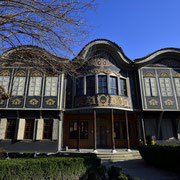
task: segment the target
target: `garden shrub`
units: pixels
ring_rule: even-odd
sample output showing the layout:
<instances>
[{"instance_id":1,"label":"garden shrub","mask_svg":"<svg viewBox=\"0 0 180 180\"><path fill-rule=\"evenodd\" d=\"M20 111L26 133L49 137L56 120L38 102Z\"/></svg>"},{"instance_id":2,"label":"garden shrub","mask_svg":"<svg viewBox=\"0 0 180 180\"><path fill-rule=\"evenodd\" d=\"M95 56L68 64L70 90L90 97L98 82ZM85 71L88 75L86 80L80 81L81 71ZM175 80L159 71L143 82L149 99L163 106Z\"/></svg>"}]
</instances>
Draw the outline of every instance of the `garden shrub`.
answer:
<instances>
[{"instance_id":1,"label":"garden shrub","mask_svg":"<svg viewBox=\"0 0 180 180\"><path fill-rule=\"evenodd\" d=\"M120 167L116 167L112 166L111 167L108 171L108 175L110 180L141 180L139 178L135 177L131 177L128 175L124 174L121 168Z\"/></svg>"},{"instance_id":2,"label":"garden shrub","mask_svg":"<svg viewBox=\"0 0 180 180\"><path fill-rule=\"evenodd\" d=\"M149 164L168 169L178 171L180 171L180 168L178 164L180 161L180 145L155 145L153 146L141 146L139 147L139 151L141 155L144 160L145 161Z\"/></svg>"},{"instance_id":3,"label":"garden shrub","mask_svg":"<svg viewBox=\"0 0 180 180\"><path fill-rule=\"evenodd\" d=\"M105 179L106 167L104 166L100 166L94 169L91 169L88 173L88 180L103 180L104 179L105 180L106 178Z\"/></svg>"},{"instance_id":4,"label":"garden shrub","mask_svg":"<svg viewBox=\"0 0 180 180\"><path fill-rule=\"evenodd\" d=\"M1 147L0 149L0 160L3 160L7 158L7 154Z\"/></svg>"},{"instance_id":5,"label":"garden shrub","mask_svg":"<svg viewBox=\"0 0 180 180\"><path fill-rule=\"evenodd\" d=\"M5 180L12 179L42 179L71 179L75 180L84 175L90 165L85 164L84 159L82 158L73 158L53 157L41 157L39 158L23 159L19 159L1 160L0 167L0 179L7 179Z\"/></svg>"}]
</instances>

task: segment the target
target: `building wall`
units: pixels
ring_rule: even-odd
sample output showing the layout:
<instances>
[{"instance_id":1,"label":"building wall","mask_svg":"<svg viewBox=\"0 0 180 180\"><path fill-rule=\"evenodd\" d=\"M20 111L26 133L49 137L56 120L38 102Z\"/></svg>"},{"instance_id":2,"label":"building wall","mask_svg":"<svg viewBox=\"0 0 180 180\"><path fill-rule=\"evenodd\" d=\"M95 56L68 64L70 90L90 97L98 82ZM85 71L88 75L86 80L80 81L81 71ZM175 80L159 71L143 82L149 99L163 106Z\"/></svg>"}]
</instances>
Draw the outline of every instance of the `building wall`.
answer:
<instances>
[{"instance_id":1,"label":"building wall","mask_svg":"<svg viewBox=\"0 0 180 180\"><path fill-rule=\"evenodd\" d=\"M47 114L42 113L44 117L38 117L39 112L33 113L30 115L28 111L24 111L23 113L18 113L20 117L14 115L18 112L10 111L9 110L9 115L5 117L4 116L6 111L4 109L4 113L1 114L0 123L0 148L1 148L7 151L11 151L16 152L16 151L29 152L54 152L58 151L58 147L59 141L58 143L59 135L59 117L56 115L60 113L54 112L54 116L49 116L48 112ZM28 127L28 122L29 120L32 124L32 128ZM14 123L10 125L11 121L12 122ZM38 116L33 116L36 115Z\"/></svg>"},{"instance_id":2,"label":"building wall","mask_svg":"<svg viewBox=\"0 0 180 180\"><path fill-rule=\"evenodd\" d=\"M64 117L64 128L63 126L64 132L64 141L63 145L64 147L68 146L68 148L77 148L77 139L70 139L69 136L69 125L71 121L77 121L77 120L80 116L80 121L87 121L88 123L88 139L80 139L80 148L93 148L93 114L80 114L82 115L74 114L66 114ZM103 135L105 135L107 139L106 138L107 143L105 147L103 148L110 148L112 147L111 138L111 115L109 110L102 110L106 113L102 114L97 114L97 118L96 123L97 121L97 125L96 130L97 128L96 134L97 138L98 138L98 130L100 130L98 127L99 120L104 122L101 123L104 124L102 123L107 123L107 125L106 134ZM134 146L138 145L137 118L138 118L136 114L130 114L128 115L129 123L129 130L131 135L130 139L130 143L133 147ZM122 136L120 139L116 139L115 137L115 144L116 148L127 147L127 140L125 136L123 140ZM114 117L114 121L117 122L124 122L125 125L125 115L123 114L115 114ZM126 136L126 129L123 129L123 130ZM97 147L98 146L98 142L97 143ZM95 140L99 141L97 139Z\"/></svg>"}]
</instances>

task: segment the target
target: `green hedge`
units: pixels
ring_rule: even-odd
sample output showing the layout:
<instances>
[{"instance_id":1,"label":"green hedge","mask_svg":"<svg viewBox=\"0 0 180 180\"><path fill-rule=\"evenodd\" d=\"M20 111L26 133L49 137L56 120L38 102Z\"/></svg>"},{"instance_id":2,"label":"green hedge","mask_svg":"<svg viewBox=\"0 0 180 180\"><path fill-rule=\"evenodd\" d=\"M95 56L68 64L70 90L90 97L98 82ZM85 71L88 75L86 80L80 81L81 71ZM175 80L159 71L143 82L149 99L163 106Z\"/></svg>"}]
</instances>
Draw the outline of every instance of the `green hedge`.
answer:
<instances>
[{"instance_id":1,"label":"green hedge","mask_svg":"<svg viewBox=\"0 0 180 180\"><path fill-rule=\"evenodd\" d=\"M54 157L54 156L46 157L26 158L3 160L0 161L0 179L19 179L39 179L74 179L78 179L84 175L88 169L89 169L96 165L97 161L93 162L93 158L84 155L84 157L68 157L70 156L62 157ZM60 156L61 155L57 155L55 156Z\"/></svg>"},{"instance_id":2,"label":"green hedge","mask_svg":"<svg viewBox=\"0 0 180 180\"><path fill-rule=\"evenodd\" d=\"M1 147L0 149L0 160L3 160L7 158L7 154Z\"/></svg>"},{"instance_id":3,"label":"green hedge","mask_svg":"<svg viewBox=\"0 0 180 180\"><path fill-rule=\"evenodd\" d=\"M164 168L177 171L180 171L180 165L179 167L180 157L180 145L155 145L153 146L141 146L139 147L139 151L143 159L148 163L152 165L153 165Z\"/></svg>"}]
</instances>

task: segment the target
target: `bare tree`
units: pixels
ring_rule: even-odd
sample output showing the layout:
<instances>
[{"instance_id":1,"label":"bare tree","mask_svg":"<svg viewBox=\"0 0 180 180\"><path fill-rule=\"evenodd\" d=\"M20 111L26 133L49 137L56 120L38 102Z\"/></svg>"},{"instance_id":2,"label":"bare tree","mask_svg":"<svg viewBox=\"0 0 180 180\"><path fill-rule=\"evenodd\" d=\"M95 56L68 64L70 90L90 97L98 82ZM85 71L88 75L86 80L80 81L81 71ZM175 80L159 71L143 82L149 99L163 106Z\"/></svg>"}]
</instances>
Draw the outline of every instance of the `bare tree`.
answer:
<instances>
[{"instance_id":1,"label":"bare tree","mask_svg":"<svg viewBox=\"0 0 180 180\"><path fill-rule=\"evenodd\" d=\"M62 56L65 52L69 53L74 54L74 48L77 44L81 43L88 33L87 29L88 25L86 23L83 13L89 10L94 9L94 0L81 0L83 1L75 0L0 0L0 51L14 47L18 45L28 44L37 45L44 48L49 50L52 52Z\"/></svg>"},{"instance_id":2,"label":"bare tree","mask_svg":"<svg viewBox=\"0 0 180 180\"><path fill-rule=\"evenodd\" d=\"M37 46L27 45L23 45L25 46L19 46L11 49L0 55L0 67L17 67L15 68L24 67L31 67L36 69L40 71L45 74L52 74L50 75L56 74L60 74L64 73L66 75L73 77L79 74L79 69L83 67L86 62L84 58L76 56L77 60L71 61L69 59L58 57L44 49L40 48Z\"/></svg>"},{"instance_id":3,"label":"bare tree","mask_svg":"<svg viewBox=\"0 0 180 180\"><path fill-rule=\"evenodd\" d=\"M0 52L6 51L4 56L4 53L0 55L0 67L13 66L26 66L33 67L45 73L51 73L60 74L62 72L71 76L77 75L79 69L85 61L81 58L77 61L70 61L64 58L60 58L50 53L42 53L40 49L33 48L27 48L28 46L21 46L26 44L37 45L50 51L59 56L64 56L68 54L72 54L75 55L73 48L82 43L88 33L88 26L83 15L87 10L92 10L95 8L94 4L94 0L23 0L0 0ZM2 86L0 86L0 99L9 97ZM6 55L7 50L14 49L15 51L9 55Z\"/></svg>"}]
</instances>

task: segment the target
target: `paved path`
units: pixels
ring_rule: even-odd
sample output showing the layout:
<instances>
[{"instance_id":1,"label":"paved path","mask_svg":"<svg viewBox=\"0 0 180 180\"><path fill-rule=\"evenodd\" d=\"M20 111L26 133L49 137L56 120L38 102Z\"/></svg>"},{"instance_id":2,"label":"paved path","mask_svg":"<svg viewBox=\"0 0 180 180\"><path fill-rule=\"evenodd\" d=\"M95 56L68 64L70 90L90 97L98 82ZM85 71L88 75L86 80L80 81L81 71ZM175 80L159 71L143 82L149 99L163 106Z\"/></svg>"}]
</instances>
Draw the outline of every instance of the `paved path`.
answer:
<instances>
[{"instance_id":1,"label":"paved path","mask_svg":"<svg viewBox=\"0 0 180 180\"><path fill-rule=\"evenodd\" d=\"M118 161L113 162L107 161L102 161L102 165L106 166L106 168L113 166L121 167L122 168L124 173L127 174L128 174L131 176L139 177L140 179L147 180L180 180L180 174L173 172L164 170L157 168L154 167L146 164L142 159L138 159L138 160Z\"/></svg>"}]
</instances>

